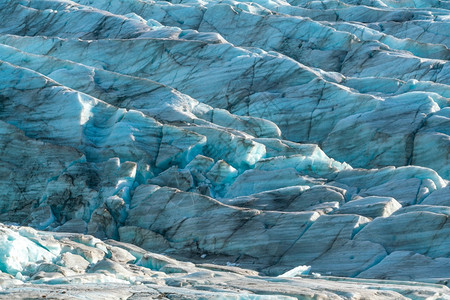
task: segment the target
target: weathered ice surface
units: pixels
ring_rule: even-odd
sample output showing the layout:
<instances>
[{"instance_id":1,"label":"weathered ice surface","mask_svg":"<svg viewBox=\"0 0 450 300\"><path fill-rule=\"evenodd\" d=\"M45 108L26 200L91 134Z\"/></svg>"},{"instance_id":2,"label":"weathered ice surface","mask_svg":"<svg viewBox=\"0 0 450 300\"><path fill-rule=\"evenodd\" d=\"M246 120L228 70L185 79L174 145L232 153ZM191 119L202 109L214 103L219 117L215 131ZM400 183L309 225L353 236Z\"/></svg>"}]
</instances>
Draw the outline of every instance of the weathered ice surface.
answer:
<instances>
[{"instance_id":1,"label":"weathered ice surface","mask_svg":"<svg viewBox=\"0 0 450 300\"><path fill-rule=\"evenodd\" d=\"M450 298L447 286L450 278L450 5L448 1L390 0L274 0L239 1L193 0L13 0L0 2L0 218L1 226L0 293L6 297L102 298L104 288L115 298L181 297L204 298L256 299L268 297L399 299ZM313 275L304 279L275 277L282 274L297 274L307 270ZM405 284L401 280L427 282Z\"/></svg>"},{"instance_id":2,"label":"weathered ice surface","mask_svg":"<svg viewBox=\"0 0 450 300\"><path fill-rule=\"evenodd\" d=\"M449 289L446 285L378 280L348 279L325 276L301 276L304 278L284 277L260 277L257 272L231 265L222 266L205 263L182 262L164 255L153 253L133 245L112 240L103 241L88 235L69 233L52 233L36 231L32 228L0 225L0 282L2 287L0 297L12 299L35 299L40 298L63 299L181 299L219 299L313 299L317 298L330 299L407 299L412 296L416 299L449 299ZM435 266L426 264L427 270L434 271Z\"/></svg>"},{"instance_id":3,"label":"weathered ice surface","mask_svg":"<svg viewBox=\"0 0 450 300\"><path fill-rule=\"evenodd\" d=\"M355 199L345 204L339 209L335 212L341 214L359 214L368 217L372 218L381 217L387 217L397 210L402 207L394 198L384 197L379 197L374 196L370 197Z\"/></svg>"}]
</instances>

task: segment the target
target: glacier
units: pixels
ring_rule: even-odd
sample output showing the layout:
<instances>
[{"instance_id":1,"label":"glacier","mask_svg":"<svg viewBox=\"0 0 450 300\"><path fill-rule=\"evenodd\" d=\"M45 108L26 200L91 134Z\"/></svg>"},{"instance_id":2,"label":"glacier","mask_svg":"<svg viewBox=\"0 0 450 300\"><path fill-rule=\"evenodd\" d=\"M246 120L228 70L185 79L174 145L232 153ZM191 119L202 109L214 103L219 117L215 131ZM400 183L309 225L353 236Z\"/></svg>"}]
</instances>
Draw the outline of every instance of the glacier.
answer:
<instances>
[{"instance_id":1,"label":"glacier","mask_svg":"<svg viewBox=\"0 0 450 300\"><path fill-rule=\"evenodd\" d=\"M0 297L54 297L58 299L152 298L231 299L450 299L450 14L449 0L324 0L223 0L6 0L0 2L0 262Z\"/></svg>"}]
</instances>

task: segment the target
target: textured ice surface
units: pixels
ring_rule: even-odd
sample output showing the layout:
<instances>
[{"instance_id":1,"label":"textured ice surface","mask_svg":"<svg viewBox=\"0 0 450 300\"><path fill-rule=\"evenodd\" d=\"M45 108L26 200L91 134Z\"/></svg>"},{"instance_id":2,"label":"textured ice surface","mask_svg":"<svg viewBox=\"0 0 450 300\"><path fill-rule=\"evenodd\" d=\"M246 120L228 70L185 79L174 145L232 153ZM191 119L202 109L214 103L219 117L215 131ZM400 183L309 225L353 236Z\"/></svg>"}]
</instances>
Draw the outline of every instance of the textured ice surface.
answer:
<instances>
[{"instance_id":1,"label":"textured ice surface","mask_svg":"<svg viewBox=\"0 0 450 300\"><path fill-rule=\"evenodd\" d=\"M311 266L311 273L372 279L413 280L445 284L449 283L450 229L448 220L450 201L450 6L448 1L390 0L339 1L275 0L240 1L190 0L182 1L90 0L15 0L0 3L0 222L55 232L54 238L27 228L1 227L1 287L30 281L50 291L48 284L73 284L67 291L74 298L77 284L92 283L136 284L133 288L109 289L121 297L131 297L134 289L144 297L171 293L205 298L224 292L224 298L255 299L282 290L285 296L364 298L409 298L446 297L447 290L439 286L423 285L414 286L364 280L366 291L355 290L356 282L319 281L317 289L292 279L249 278L255 274L277 276L302 265ZM210 272L154 253L162 253L209 266ZM34 285L9 289L10 295L35 294ZM99 292L94 288L81 297L96 298ZM230 289L218 284L223 275ZM190 288L204 283L205 288ZM215 271L235 274L217 275ZM74 233L93 235L96 239ZM152 282L142 286L136 282Z\"/></svg>"},{"instance_id":2,"label":"textured ice surface","mask_svg":"<svg viewBox=\"0 0 450 300\"><path fill-rule=\"evenodd\" d=\"M310 266L301 266L287 272L278 278L259 276L257 272L235 266L228 262L229 267L205 263L199 256L196 263L180 261L167 256L150 252L131 244L109 240L102 241L91 236L71 233L52 233L36 231L28 227L21 227L0 225L1 261L0 270L1 298L24 299L49 298L54 299L156 299L160 298L167 299L285 299L312 298L341 299L406 299L412 295L417 299L427 299L431 297L442 299L448 299L449 288L443 285L408 282L357 279L353 280L325 276L315 279L307 275ZM448 259L431 259L408 252L395 252L385 259L387 263L395 264L400 269L399 276L402 280L410 274L414 274L417 270L405 273L403 264L411 260L418 261L423 268L440 276L447 276L449 271L442 270L438 273L439 264L448 266ZM383 269L373 268L374 274L383 273ZM358 277L368 277L365 272ZM296 274L304 278L295 278Z\"/></svg>"}]
</instances>

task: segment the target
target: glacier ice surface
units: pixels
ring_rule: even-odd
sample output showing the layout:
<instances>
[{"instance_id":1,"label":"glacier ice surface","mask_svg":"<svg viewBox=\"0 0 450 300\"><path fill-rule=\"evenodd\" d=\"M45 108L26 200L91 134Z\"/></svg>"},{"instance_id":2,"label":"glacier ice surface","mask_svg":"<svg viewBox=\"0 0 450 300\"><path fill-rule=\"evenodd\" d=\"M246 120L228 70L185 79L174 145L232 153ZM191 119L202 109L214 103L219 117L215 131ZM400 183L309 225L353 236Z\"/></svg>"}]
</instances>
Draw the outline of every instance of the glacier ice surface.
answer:
<instances>
[{"instance_id":1,"label":"glacier ice surface","mask_svg":"<svg viewBox=\"0 0 450 300\"><path fill-rule=\"evenodd\" d=\"M97 298L101 292L88 284L98 284L114 297L188 295L194 298L267 299L285 297L400 299L449 298L450 226L448 220L450 201L450 22L448 1L390 0L291 0L219 1L211 0L155 1L123 0L13 0L0 3L0 223L0 256L0 288L10 297L40 297L36 285L48 292L63 289L71 298ZM305 264L323 277L286 278L264 277L258 275L278 276ZM424 283L400 283L395 280L420 281Z\"/></svg>"}]
</instances>

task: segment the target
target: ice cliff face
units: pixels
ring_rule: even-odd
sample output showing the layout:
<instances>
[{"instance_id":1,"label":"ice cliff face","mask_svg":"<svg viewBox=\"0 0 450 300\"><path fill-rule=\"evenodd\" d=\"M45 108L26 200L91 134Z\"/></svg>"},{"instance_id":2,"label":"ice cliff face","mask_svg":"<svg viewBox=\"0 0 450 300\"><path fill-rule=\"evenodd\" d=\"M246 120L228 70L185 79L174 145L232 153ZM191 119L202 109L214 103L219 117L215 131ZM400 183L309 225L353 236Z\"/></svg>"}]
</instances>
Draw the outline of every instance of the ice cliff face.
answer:
<instances>
[{"instance_id":1,"label":"ice cliff face","mask_svg":"<svg viewBox=\"0 0 450 300\"><path fill-rule=\"evenodd\" d=\"M0 1L0 222L31 226L40 230L79 233L134 244L147 250L200 261L222 264L229 262L276 276L299 265L310 265L312 272L338 276L447 283L450 276L450 83L450 4L446 1L300 1L221 1L57 0ZM2 272L15 275L30 262L3 262ZM50 252L37 257L57 265L63 252ZM38 275L30 271L27 279Z\"/></svg>"}]
</instances>

